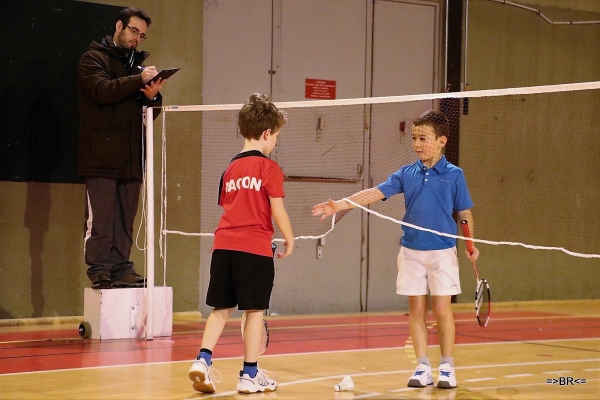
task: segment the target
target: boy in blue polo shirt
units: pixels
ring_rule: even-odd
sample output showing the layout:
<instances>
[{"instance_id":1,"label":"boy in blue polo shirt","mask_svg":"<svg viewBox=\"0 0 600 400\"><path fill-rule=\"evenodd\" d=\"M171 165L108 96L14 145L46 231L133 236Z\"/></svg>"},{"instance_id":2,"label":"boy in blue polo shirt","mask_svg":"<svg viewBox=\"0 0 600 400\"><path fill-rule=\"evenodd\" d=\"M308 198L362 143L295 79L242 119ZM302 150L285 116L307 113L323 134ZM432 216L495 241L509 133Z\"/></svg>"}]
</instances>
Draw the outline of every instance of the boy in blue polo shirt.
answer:
<instances>
[{"instance_id":1,"label":"boy in blue polo shirt","mask_svg":"<svg viewBox=\"0 0 600 400\"><path fill-rule=\"evenodd\" d=\"M437 323L441 354L437 387L442 388L455 388L457 384L452 356L455 338L455 325L451 305L451 296L461 293L456 245L455 239L420 230L403 225L403 233L398 259L397 293L409 297L409 328L418 364L414 373L408 380L409 387L423 387L434 384L428 354L426 317L428 310L428 293L431 297L432 309ZM455 210L460 220L467 220L470 232L474 233L474 224L471 209L473 205L462 170L447 161L443 153L449 133L449 123L444 114L436 111L427 111L415 120L412 127L412 143L418 159L414 164L405 165L388 177L386 181L373 188L361 191L349 197L350 201L363 205L386 199L396 194L404 193L406 210L403 222L444 233L457 235L457 224L452 217ZM344 199L335 201L329 201L315 205L311 213L315 216L321 216L321 220L342 210L356 207ZM473 254L465 253L473 263L480 253L475 247Z\"/></svg>"}]
</instances>

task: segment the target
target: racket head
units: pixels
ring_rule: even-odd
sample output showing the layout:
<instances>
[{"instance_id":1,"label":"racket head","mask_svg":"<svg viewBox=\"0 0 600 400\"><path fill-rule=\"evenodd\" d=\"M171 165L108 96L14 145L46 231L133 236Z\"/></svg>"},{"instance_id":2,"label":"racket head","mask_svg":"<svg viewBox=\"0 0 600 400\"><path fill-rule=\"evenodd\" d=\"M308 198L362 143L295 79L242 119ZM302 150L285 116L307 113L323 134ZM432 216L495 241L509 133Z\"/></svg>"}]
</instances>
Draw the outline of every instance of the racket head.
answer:
<instances>
[{"instance_id":1,"label":"racket head","mask_svg":"<svg viewBox=\"0 0 600 400\"><path fill-rule=\"evenodd\" d=\"M491 313L491 296L489 284L486 279L479 279L477 283L475 295L475 307L476 317L479 324L484 329L488 324L490 319Z\"/></svg>"},{"instance_id":2,"label":"racket head","mask_svg":"<svg viewBox=\"0 0 600 400\"><path fill-rule=\"evenodd\" d=\"M263 329L261 335L261 342L259 350L259 355L263 354L266 350L268 348L270 337L269 329L266 320L263 319Z\"/></svg>"},{"instance_id":3,"label":"racket head","mask_svg":"<svg viewBox=\"0 0 600 400\"><path fill-rule=\"evenodd\" d=\"M269 330L267 322L263 318L263 326L262 328L260 345L258 354L260 355L264 353L268 346L270 338ZM244 333L246 321L246 315L245 311L242 315L240 329L241 327L241 331L242 339L244 339Z\"/></svg>"}]
</instances>

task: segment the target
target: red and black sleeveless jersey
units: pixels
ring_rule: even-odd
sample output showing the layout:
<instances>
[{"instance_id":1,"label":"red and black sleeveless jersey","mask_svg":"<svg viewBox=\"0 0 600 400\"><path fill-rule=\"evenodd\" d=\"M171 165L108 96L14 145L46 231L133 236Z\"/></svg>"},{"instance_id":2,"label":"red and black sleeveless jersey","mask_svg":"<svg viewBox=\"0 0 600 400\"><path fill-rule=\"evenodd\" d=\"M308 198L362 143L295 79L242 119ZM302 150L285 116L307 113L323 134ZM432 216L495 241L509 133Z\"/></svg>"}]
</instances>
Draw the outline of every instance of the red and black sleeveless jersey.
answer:
<instances>
[{"instance_id":1,"label":"red and black sleeveless jersey","mask_svg":"<svg viewBox=\"0 0 600 400\"><path fill-rule=\"evenodd\" d=\"M271 242L274 231L269 197L284 197L283 182L284 178L283 173L278 164L259 151L253 150L238 154L234 157L222 176L219 191L219 204L225 210L216 229L213 249L234 250L272 257Z\"/></svg>"}]
</instances>

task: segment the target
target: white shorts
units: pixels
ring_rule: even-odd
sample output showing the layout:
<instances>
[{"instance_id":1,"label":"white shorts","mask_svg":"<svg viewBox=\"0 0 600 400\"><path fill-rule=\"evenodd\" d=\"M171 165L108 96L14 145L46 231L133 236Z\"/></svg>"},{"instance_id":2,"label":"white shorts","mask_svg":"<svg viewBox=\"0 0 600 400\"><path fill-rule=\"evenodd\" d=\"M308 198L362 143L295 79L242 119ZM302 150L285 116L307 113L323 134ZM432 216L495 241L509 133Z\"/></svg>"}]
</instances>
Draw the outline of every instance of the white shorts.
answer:
<instances>
[{"instance_id":1,"label":"white shorts","mask_svg":"<svg viewBox=\"0 0 600 400\"><path fill-rule=\"evenodd\" d=\"M436 296L453 295L461 293L457 252L456 247L440 250L416 250L400 247L397 263L398 268L397 285L397 294L410 296L427 295L429 288L429 293Z\"/></svg>"}]
</instances>

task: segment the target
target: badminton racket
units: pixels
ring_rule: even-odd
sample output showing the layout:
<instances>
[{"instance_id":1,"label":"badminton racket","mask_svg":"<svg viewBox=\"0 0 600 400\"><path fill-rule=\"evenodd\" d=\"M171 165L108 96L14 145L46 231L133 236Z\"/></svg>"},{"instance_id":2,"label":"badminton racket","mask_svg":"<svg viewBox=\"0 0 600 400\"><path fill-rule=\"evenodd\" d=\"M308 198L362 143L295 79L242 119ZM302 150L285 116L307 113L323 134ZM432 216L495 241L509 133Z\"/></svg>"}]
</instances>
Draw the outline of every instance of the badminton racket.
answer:
<instances>
[{"instance_id":1,"label":"badminton racket","mask_svg":"<svg viewBox=\"0 0 600 400\"><path fill-rule=\"evenodd\" d=\"M263 322L260 345L258 354L260 355L265 352L269 344L269 336L270 338L269 330L267 322L263 318L262 322ZM244 333L246 321L246 313L244 312L242 316L241 323L241 328L242 338L244 338Z\"/></svg>"},{"instance_id":2,"label":"badminton racket","mask_svg":"<svg viewBox=\"0 0 600 400\"><path fill-rule=\"evenodd\" d=\"M475 309L477 321L482 328L486 327L490 319L491 313L491 297L489 284L486 279L480 278L479 277L475 261L473 263L473 267L477 283L476 285L475 298ZM467 221L463 220L461 223L462 232L464 237L471 238ZM472 240L466 240L467 249L471 255L474 250Z\"/></svg>"},{"instance_id":3,"label":"badminton racket","mask_svg":"<svg viewBox=\"0 0 600 400\"><path fill-rule=\"evenodd\" d=\"M270 337L269 330L267 322L263 318L263 328L261 334L261 338L259 350L259 355L263 354L266 350L268 346ZM246 313L244 312L241 319L241 329L242 339L244 338L244 334L246 322ZM271 243L271 246L273 257L278 246L274 243Z\"/></svg>"}]
</instances>

